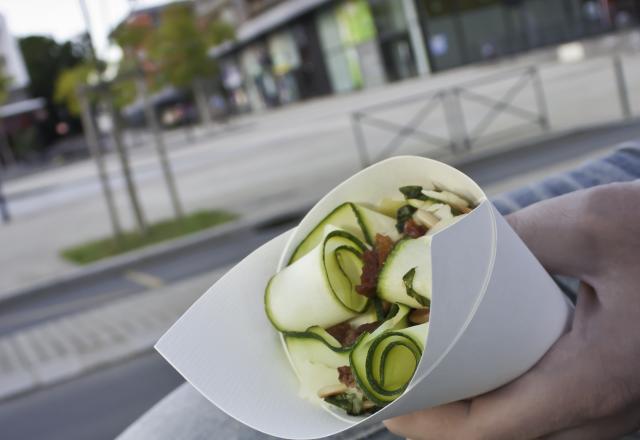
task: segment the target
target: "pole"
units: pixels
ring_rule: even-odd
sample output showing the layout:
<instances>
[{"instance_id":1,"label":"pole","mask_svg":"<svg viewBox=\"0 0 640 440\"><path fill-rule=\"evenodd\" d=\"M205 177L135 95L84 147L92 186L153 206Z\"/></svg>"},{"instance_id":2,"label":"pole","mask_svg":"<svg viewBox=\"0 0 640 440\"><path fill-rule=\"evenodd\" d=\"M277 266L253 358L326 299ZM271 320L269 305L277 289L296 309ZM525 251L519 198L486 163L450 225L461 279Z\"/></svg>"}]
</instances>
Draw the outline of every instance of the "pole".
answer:
<instances>
[{"instance_id":1,"label":"pole","mask_svg":"<svg viewBox=\"0 0 640 440\"><path fill-rule=\"evenodd\" d=\"M138 229L141 233L146 234L147 230L146 222L132 176L129 163L127 152L122 139L118 115L113 102L112 96L108 93L107 99L107 103L112 122L112 130L113 138L121 165L123 175L125 179L126 187Z\"/></svg>"},{"instance_id":2,"label":"pole","mask_svg":"<svg viewBox=\"0 0 640 440\"><path fill-rule=\"evenodd\" d=\"M630 119L632 116L632 112L623 67L622 60L620 55L613 55L613 65L617 88L621 107L622 116L627 119Z\"/></svg>"},{"instance_id":3,"label":"pole","mask_svg":"<svg viewBox=\"0 0 640 440\"><path fill-rule=\"evenodd\" d=\"M548 108L546 101L545 94L539 69L538 67L533 66L528 73L530 75L534 90L537 108L538 110L538 120L542 129L547 132L550 130L550 124Z\"/></svg>"},{"instance_id":4,"label":"pole","mask_svg":"<svg viewBox=\"0 0 640 440\"><path fill-rule=\"evenodd\" d=\"M7 134L5 130L4 121L0 117L0 159L4 160L6 166L9 166L15 164L16 160L11 148Z\"/></svg>"},{"instance_id":5,"label":"pole","mask_svg":"<svg viewBox=\"0 0 640 440\"><path fill-rule=\"evenodd\" d=\"M104 198L106 203L113 232L116 238L122 235L122 230L109 179L103 155L100 148L96 129L92 115L91 107L88 98L82 89L78 89L77 94L81 109L81 117L84 135L92 157L95 161Z\"/></svg>"},{"instance_id":6,"label":"pole","mask_svg":"<svg viewBox=\"0 0 640 440\"><path fill-rule=\"evenodd\" d=\"M176 218L183 218L183 211L176 186L173 174L169 162L163 137L156 115L155 111L149 100L148 95L147 88L144 77L141 74L136 76L136 83L139 95L142 99L146 120L149 127L152 133L157 154L158 154L164 178L174 211Z\"/></svg>"},{"instance_id":7,"label":"pole","mask_svg":"<svg viewBox=\"0 0 640 440\"><path fill-rule=\"evenodd\" d=\"M8 209L7 204L7 202L2 189L2 180L0 177L0 216L2 219L3 223L9 223L11 219Z\"/></svg>"},{"instance_id":8,"label":"pole","mask_svg":"<svg viewBox=\"0 0 640 440\"><path fill-rule=\"evenodd\" d=\"M366 142L362 128L362 114L357 112L352 113L352 118L351 122L354 135L356 142L356 147L360 161L361 169L363 169L370 165L370 159L367 150Z\"/></svg>"}]
</instances>

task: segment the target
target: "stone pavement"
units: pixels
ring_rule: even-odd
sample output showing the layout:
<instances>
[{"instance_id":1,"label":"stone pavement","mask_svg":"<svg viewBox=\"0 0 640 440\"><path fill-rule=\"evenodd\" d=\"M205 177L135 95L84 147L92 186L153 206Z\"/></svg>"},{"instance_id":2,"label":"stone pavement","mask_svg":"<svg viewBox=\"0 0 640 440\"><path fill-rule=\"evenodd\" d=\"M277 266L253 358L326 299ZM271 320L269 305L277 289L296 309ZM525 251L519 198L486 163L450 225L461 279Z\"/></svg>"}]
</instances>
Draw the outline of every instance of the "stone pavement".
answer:
<instances>
[{"instance_id":1,"label":"stone pavement","mask_svg":"<svg viewBox=\"0 0 640 440\"><path fill-rule=\"evenodd\" d=\"M120 361L151 349L157 340L194 301L227 270L226 268L161 288L149 290L96 308L47 322L0 338L0 400L70 379L97 368Z\"/></svg>"},{"instance_id":2,"label":"stone pavement","mask_svg":"<svg viewBox=\"0 0 640 440\"><path fill-rule=\"evenodd\" d=\"M530 65L540 66L553 133L558 133L621 120L621 111L610 58L592 58L580 63L564 64L554 62L555 50L551 48L494 63L469 66L440 74L410 80L352 93L318 99L239 118L224 130L198 131L193 143L176 131L167 135L171 160L185 210L190 211L206 208L224 208L248 216L281 200L303 199L313 201L359 168L350 119L350 113L363 107L422 92L456 86L465 81ZM7 182L4 186L14 218L14 223L0 226L0 293L12 290L73 270L74 266L59 258L59 250L69 246L108 235L110 228L92 161L83 161ZM147 218L153 221L171 216L171 209L153 147L145 144L131 149L131 162ZM623 60L634 115L640 115L640 82L631 79L640 77L640 52L624 53ZM107 161L115 192L116 201L126 227L133 225L116 157L109 156ZM586 42L596 55L619 50L616 38L604 37ZM487 114L487 108L466 101L464 110L471 128ZM516 133L517 137L493 142L485 148L511 146L523 138L532 139L540 132L522 129ZM406 124L415 112L415 107L408 107L383 115L391 120ZM425 122L426 130L442 131L446 125L442 113L435 113ZM512 84L514 80L482 89L484 95L500 98ZM381 145L393 134L370 130L365 134L372 144ZM515 104L528 108L536 101L530 91L516 97ZM513 121L504 113L491 125L491 131L509 127ZM429 155L433 153L414 141L397 153L418 152ZM465 160L466 153L440 157L449 162ZM628 41L639 41L640 33L636 32Z\"/></svg>"}]
</instances>

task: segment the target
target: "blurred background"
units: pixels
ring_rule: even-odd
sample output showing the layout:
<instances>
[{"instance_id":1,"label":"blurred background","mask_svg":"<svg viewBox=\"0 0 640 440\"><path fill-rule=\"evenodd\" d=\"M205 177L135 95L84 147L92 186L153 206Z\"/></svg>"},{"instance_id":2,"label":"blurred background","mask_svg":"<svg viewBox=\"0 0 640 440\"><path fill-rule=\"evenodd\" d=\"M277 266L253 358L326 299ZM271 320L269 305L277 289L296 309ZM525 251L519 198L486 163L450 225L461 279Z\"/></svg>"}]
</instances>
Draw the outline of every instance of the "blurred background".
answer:
<instances>
[{"instance_id":1,"label":"blurred background","mask_svg":"<svg viewBox=\"0 0 640 440\"><path fill-rule=\"evenodd\" d=\"M329 189L361 168L394 154L421 154L451 163L473 177L492 197L610 152L620 142L640 138L640 0L199 0L170 2L111 0L0 0L0 426L2 439L111 439L183 381L151 348L160 335L217 278L256 247L289 228Z\"/></svg>"}]
</instances>

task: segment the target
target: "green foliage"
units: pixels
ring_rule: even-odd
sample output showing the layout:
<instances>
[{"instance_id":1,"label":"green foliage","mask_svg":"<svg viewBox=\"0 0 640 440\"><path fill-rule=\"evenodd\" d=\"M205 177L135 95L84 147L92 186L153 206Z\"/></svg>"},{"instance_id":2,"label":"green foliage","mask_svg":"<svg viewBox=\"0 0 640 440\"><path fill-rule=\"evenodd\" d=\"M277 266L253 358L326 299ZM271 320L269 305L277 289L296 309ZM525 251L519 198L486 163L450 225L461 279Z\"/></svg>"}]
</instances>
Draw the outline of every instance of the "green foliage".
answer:
<instances>
[{"instance_id":1,"label":"green foliage","mask_svg":"<svg viewBox=\"0 0 640 440\"><path fill-rule=\"evenodd\" d=\"M65 105L71 115L79 116L81 112L80 104L77 99L77 93L78 87L88 84L90 77L97 74L94 67L91 63L83 63L62 71L56 81L55 88L54 98L57 103Z\"/></svg>"},{"instance_id":2,"label":"green foliage","mask_svg":"<svg viewBox=\"0 0 640 440\"><path fill-rule=\"evenodd\" d=\"M198 28L192 10L188 5L177 4L166 7L162 14L159 27L155 31L150 39L149 52L149 58L158 68L157 82L159 86L170 85L186 88L191 86L194 79L215 74L215 65L208 57L207 53L208 45L204 35Z\"/></svg>"},{"instance_id":3,"label":"green foliage","mask_svg":"<svg viewBox=\"0 0 640 440\"><path fill-rule=\"evenodd\" d=\"M94 241L63 250L60 254L66 259L77 264L87 264L105 258L113 256L146 246L203 230L235 219L237 215L224 211L214 210L212 211L200 211L186 216L180 220L169 220L160 222L150 226L147 234L142 234L138 232L128 232L122 235L120 239L108 238Z\"/></svg>"},{"instance_id":4,"label":"green foliage","mask_svg":"<svg viewBox=\"0 0 640 440\"><path fill-rule=\"evenodd\" d=\"M88 51L86 39L79 42L67 42L61 45L51 38L42 36L31 36L20 39L19 44L30 79L29 90L34 97L42 97L51 102L54 95L56 81L61 72L84 62L88 57Z\"/></svg>"},{"instance_id":5,"label":"green foliage","mask_svg":"<svg viewBox=\"0 0 640 440\"><path fill-rule=\"evenodd\" d=\"M137 89L134 81L128 79L126 80L121 80L114 82L111 88L111 93L114 100L114 104L117 109L121 109L134 102L137 96Z\"/></svg>"},{"instance_id":6,"label":"green foliage","mask_svg":"<svg viewBox=\"0 0 640 440\"><path fill-rule=\"evenodd\" d=\"M212 47L214 47L228 41L233 41L235 37L235 29L229 23L218 20L211 20L206 25L204 35L207 43Z\"/></svg>"},{"instance_id":7,"label":"green foliage","mask_svg":"<svg viewBox=\"0 0 640 440\"><path fill-rule=\"evenodd\" d=\"M21 129L13 135L13 139L12 146L17 156L22 157L26 156L34 150L42 147L42 141L39 135L37 127L32 126L30 127Z\"/></svg>"},{"instance_id":8,"label":"green foliage","mask_svg":"<svg viewBox=\"0 0 640 440\"><path fill-rule=\"evenodd\" d=\"M64 121L70 124L72 130L80 130L81 126L78 119L70 116L70 113L65 104L58 104L54 99L56 82L63 71L74 67L85 62L90 58L90 50L87 36L76 41L60 44L53 39L45 36L28 36L19 40L19 44L30 79L28 88L31 96L44 98L47 102L47 110L49 117L40 126L42 130L42 143L49 146L58 136L54 128L58 122Z\"/></svg>"},{"instance_id":9,"label":"green foliage","mask_svg":"<svg viewBox=\"0 0 640 440\"><path fill-rule=\"evenodd\" d=\"M148 26L132 25L125 22L113 31L110 37L115 43L123 49L123 51L132 50L136 48L143 47L147 44L151 34L151 30Z\"/></svg>"},{"instance_id":10,"label":"green foliage","mask_svg":"<svg viewBox=\"0 0 640 440\"><path fill-rule=\"evenodd\" d=\"M207 54L208 48L218 45L234 38L235 32L233 27L226 23L216 19L197 21L190 5L182 3L167 6L160 18L158 27L144 21L124 22L110 36L114 42L120 46L123 52L123 56L118 67L119 79L114 86L113 90L116 106L123 107L134 101L137 95L135 84L129 75L141 68L148 76L150 89L159 89L169 85L181 88L190 88L194 80L214 76L217 72L215 61L209 58Z\"/></svg>"}]
</instances>

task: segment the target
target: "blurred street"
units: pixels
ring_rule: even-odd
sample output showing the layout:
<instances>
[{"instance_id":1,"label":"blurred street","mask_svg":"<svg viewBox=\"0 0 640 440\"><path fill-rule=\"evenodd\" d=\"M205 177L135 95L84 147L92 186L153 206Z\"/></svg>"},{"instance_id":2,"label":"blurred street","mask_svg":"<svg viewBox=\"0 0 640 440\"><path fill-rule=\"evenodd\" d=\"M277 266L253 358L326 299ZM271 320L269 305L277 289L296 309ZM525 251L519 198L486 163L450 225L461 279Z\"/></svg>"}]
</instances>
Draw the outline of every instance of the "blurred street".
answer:
<instances>
[{"instance_id":1,"label":"blurred street","mask_svg":"<svg viewBox=\"0 0 640 440\"><path fill-rule=\"evenodd\" d=\"M233 235L217 244L216 250L193 249L179 260L156 261L151 265L133 268L156 278L162 285L144 287L117 276L91 286L82 285L65 292L43 292L37 297L10 304L0 303L0 423L7 438L85 439L89 435L96 439L111 439L183 380L159 355L152 352L153 344L194 300L224 273L231 262L235 262L264 242L293 225L287 223L262 231L247 231L241 235ZM101 414L99 421L90 414ZM35 417L40 421L36 424L32 423Z\"/></svg>"},{"instance_id":2,"label":"blurred street","mask_svg":"<svg viewBox=\"0 0 640 440\"><path fill-rule=\"evenodd\" d=\"M604 156L640 135L640 0L519 0L515 1L369 0L63 0L59 2L0 0L0 440L109 440L118 435L185 380L152 349L157 340L219 278L258 247L295 226L312 205L337 184L368 165L395 155L420 155L451 164L475 180L498 206L518 208L515 199L500 196ZM553 183L564 192L591 185L562 175ZM548 188L534 187L536 201L559 194ZM626 173L626 163L602 165Z\"/></svg>"},{"instance_id":3,"label":"blurred street","mask_svg":"<svg viewBox=\"0 0 640 440\"><path fill-rule=\"evenodd\" d=\"M249 229L222 238L213 245L193 246L176 254L170 254L87 283L79 282L57 289L44 290L34 295L0 303L0 359L14 359L4 364L0 384L0 424L15 438L39 438L46 433L55 432L53 439L84 439L87 432L94 432L93 438L111 438L182 381L175 371L150 350L153 344L175 319L229 267L262 243L294 225L298 217L294 216L253 230ZM562 137L496 156L471 162L461 168L492 194L508 191L574 167L588 159L603 155L621 140L640 137L640 124L615 127ZM114 411L103 410L113 405L113 398L128 402ZM101 412L100 422L80 415ZM16 393L14 397L3 401L1 397ZM33 417L40 417L37 425L32 424ZM68 401L86 403L66 405ZM49 411L52 407L61 408L55 412Z\"/></svg>"}]
</instances>

